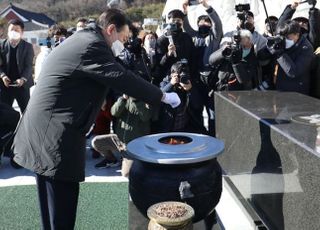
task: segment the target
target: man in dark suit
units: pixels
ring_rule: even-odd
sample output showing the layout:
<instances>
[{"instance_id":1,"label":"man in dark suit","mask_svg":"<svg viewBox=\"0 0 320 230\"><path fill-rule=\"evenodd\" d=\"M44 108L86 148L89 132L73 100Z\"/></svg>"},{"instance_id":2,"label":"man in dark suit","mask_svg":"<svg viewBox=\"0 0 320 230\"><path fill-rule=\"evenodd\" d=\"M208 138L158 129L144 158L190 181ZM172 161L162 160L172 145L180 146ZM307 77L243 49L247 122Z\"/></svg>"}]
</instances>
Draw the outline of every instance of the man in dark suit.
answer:
<instances>
[{"instance_id":1,"label":"man in dark suit","mask_svg":"<svg viewBox=\"0 0 320 230\"><path fill-rule=\"evenodd\" d=\"M20 108L21 112L23 113L27 105L30 98L30 88L33 84L32 73L32 66L34 55L33 48L31 44L23 40L22 39L24 28L24 23L19 20L15 19L8 22L8 38L0 42L0 49L1 57L3 62L0 68L0 76L2 80L0 84L0 101L11 106L12 106L14 99L16 99Z\"/></svg>"},{"instance_id":2,"label":"man in dark suit","mask_svg":"<svg viewBox=\"0 0 320 230\"><path fill-rule=\"evenodd\" d=\"M95 119L110 88L112 88L153 105L159 105L161 101L170 104L174 107L179 106L180 100L176 94L162 93L160 89L127 70L115 61L114 55L121 52L128 32L127 17L119 9L109 9L99 17L97 26L80 31L67 39L50 53L45 62L27 109L19 123L13 143L14 159L18 164L36 173L37 184L43 229L74 229L79 190L79 183L85 179L85 148L86 140L85 135L89 130Z\"/></svg>"}]
</instances>

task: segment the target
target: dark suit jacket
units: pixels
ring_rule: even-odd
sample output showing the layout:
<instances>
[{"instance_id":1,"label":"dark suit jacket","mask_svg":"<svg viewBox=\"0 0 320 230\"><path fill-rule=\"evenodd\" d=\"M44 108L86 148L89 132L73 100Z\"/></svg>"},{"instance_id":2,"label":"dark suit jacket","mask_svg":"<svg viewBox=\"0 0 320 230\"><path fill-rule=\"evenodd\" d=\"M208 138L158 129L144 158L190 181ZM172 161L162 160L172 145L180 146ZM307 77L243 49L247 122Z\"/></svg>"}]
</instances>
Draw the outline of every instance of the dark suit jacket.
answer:
<instances>
[{"instance_id":1,"label":"dark suit jacket","mask_svg":"<svg viewBox=\"0 0 320 230\"><path fill-rule=\"evenodd\" d=\"M34 82L32 77L33 69L33 63L34 53L33 48L31 44L23 40L21 40L17 48L17 54L16 54L18 70L20 75L20 78L24 77L27 81L24 87L29 88L34 85ZM4 75L2 74L8 75L9 68L10 64L10 46L9 42L6 38L5 40L0 41L0 51L2 62L0 66L0 76Z\"/></svg>"},{"instance_id":2,"label":"dark suit jacket","mask_svg":"<svg viewBox=\"0 0 320 230\"><path fill-rule=\"evenodd\" d=\"M99 28L95 28L77 32L66 40L51 52L45 61L36 86L27 108L18 126L14 140L13 147L16 162L22 166L33 171L38 174L50 177L58 180L78 182L84 180L86 134L93 123L110 88L114 89L154 105L160 104L162 94L161 90L124 68L116 62Z\"/></svg>"}]
</instances>

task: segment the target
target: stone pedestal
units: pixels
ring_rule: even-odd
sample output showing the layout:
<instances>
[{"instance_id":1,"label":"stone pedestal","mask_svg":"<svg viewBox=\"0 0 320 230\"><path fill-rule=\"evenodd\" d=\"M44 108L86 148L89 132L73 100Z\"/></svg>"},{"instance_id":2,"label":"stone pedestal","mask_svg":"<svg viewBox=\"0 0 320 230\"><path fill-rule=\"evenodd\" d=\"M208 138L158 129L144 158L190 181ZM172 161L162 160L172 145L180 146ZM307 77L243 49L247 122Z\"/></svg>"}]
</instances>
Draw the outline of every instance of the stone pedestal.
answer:
<instances>
[{"instance_id":1,"label":"stone pedestal","mask_svg":"<svg viewBox=\"0 0 320 230\"><path fill-rule=\"evenodd\" d=\"M218 159L230 184L243 198L244 207L248 207L254 211L268 229L282 229L295 230L320 229L320 220L319 216L320 204L320 164L319 139L317 142L317 127L310 125L305 125L292 121L292 117L299 115L320 114L320 101L297 93L273 92L221 92L215 94L216 128L217 138L225 141L225 152Z\"/></svg>"}]
</instances>

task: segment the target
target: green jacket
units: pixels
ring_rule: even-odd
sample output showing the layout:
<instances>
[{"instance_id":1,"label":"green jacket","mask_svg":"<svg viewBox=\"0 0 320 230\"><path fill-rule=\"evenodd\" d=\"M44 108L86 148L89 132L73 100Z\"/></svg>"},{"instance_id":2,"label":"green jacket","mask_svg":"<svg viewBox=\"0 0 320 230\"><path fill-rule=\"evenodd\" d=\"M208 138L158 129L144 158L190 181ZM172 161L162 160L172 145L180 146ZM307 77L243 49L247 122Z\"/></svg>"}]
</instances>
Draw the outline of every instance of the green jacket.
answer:
<instances>
[{"instance_id":1,"label":"green jacket","mask_svg":"<svg viewBox=\"0 0 320 230\"><path fill-rule=\"evenodd\" d=\"M117 118L114 129L120 140L126 144L132 140L139 137L150 134L150 125L151 121L152 113L151 109L143 102L137 100L130 97L127 100L122 97L121 96L111 108L111 114Z\"/></svg>"}]
</instances>

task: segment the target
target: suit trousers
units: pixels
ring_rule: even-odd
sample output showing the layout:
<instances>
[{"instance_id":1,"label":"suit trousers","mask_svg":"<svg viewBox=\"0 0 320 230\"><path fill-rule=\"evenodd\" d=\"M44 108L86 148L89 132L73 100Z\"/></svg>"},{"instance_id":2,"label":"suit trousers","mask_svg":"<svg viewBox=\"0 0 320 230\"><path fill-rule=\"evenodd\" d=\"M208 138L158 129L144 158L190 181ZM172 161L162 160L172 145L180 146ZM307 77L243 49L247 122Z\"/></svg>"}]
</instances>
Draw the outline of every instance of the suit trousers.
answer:
<instances>
[{"instance_id":1,"label":"suit trousers","mask_svg":"<svg viewBox=\"0 0 320 230\"><path fill-rule=\"evenodd\" d=\"M43 176L36 174L36 179L40 209L41 218L42 230L70 230L74 229L75 224L77 207L79 192L79 182L74 182L58 181L45 176Z\"/></svg>"},{"instance_id":2,"label":"suit trousers","mask_svg":"<svg viewBox=\"0 0 320 230\"><path fill-rule=\"evenodd\" d=\"M14 100L15 98L19 106L21 113L23 113L26 108L30 98L30 89L28 88L21 87L19 88L15 87L11 87L7 88L3 86L2 85L0 92L0 101L10 106L12 106Z\"/></svg>"}]
</instances>

